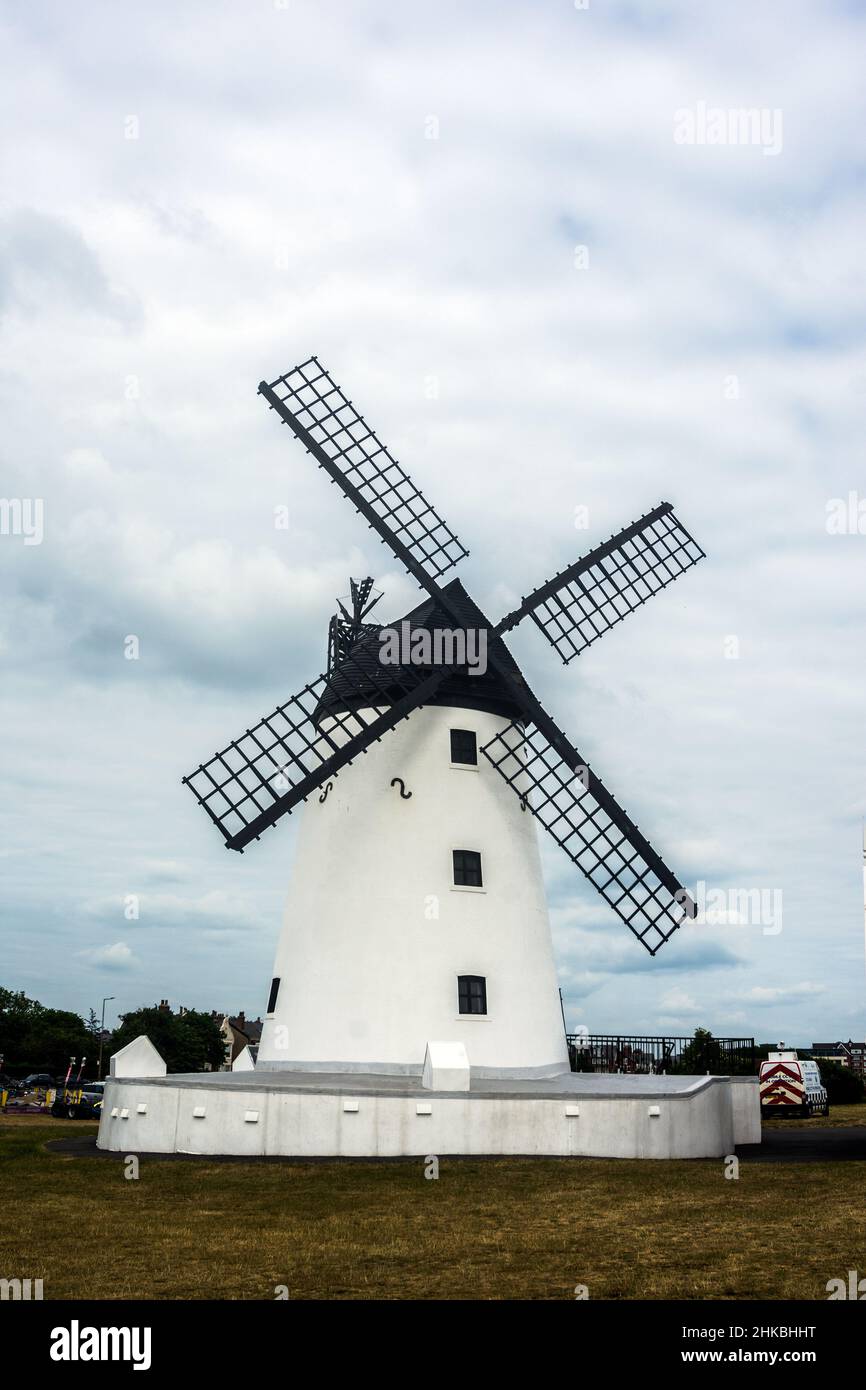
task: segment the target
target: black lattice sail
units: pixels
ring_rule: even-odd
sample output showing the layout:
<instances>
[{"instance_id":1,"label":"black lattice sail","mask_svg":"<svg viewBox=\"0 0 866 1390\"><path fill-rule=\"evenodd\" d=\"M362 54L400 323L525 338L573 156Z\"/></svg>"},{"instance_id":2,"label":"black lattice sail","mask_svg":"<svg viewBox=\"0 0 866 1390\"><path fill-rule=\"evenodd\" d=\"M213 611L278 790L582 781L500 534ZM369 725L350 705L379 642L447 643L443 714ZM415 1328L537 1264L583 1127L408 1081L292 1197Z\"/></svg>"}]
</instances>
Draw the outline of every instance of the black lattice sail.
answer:
<instances>
[{"instance_id":1,"label":"black lattice sail","mask_svg":"<svg viewBox=\"0 0 866 1390\"><path fill-rule=\"evenodd\" d=\"M371 639L327 671L184 779L220 830L229 848L241 849L308 796L429 698L454 668L440 667L433 673L421 667L382 667L377 658L378 643Z\"/></svg>"},{"instance_id":2,"label":"black lattice sail","mask_svg":"<svg viewBox=\"0 0 866 1390\"><path fill-rule=\"evenodd\" d=\"M525 616L530 616L567 664L591 644L704 557L704 552L674 514L672 506L666 502L586 555L530 595L503 626L504 631Z\"/></svg>"},{"instance_id":3,"label":"black lattice sail","mask_svg":"<svg viewBox=\"0 0 866 1390\"><path fill-rule=\"evenodd\" d=\"M262 383L259 390L275 408L282 406L281 415L314 453L321 452L320 463L338 473L349 496L355 493L387 529L386 543L395 537L434 581L469 553L338 386L314 357L271 383Z\"/></svg>"},{"instance_id":4,"label":"black lattice sail","mask_svg":"<svg viewBox=\"0 0 866 1390\"><path fill-rule=\"evenodd\" d=\"M572 770L536 727L528 731L513 721L482 749L484 755L650 953L654 953L687 918L694 916L695 904L587 765Z\"/></svg>"}]
</instances>

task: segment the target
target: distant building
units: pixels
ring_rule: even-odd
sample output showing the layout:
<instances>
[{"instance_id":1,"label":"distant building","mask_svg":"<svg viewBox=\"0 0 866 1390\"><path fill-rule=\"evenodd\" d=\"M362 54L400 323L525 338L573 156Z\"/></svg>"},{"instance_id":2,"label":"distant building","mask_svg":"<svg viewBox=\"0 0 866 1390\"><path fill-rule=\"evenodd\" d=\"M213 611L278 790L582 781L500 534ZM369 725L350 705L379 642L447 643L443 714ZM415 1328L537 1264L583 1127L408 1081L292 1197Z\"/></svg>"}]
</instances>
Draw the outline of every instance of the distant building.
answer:
<instances>
[{"instance_id":1,"label":"distant building","mask_svg":"<svg viewBox=\"0 0 866 1390\"><path fill-rule=\"evenodd\" d=\"M812 1058L817 1061L825 1060L832 1061L849 1068L860 1075L866 1077L866 1042L854 1042L850 1038L848 1042L837 1041L836 1043L813 1043L811 1050Z\"/></svg>"},{"instance_id":2,"label":"distant building","mask_svg":"<svg viewBox=\"0 0 866 1390\"><path fill-rule=\"evenodd\" d=\"M222 1069L230 1070L234 1061L244 1048L249 1046L254 1056L256 1052L261 1035L263 1024L261 1019L247 1020L243 1011L235 1016L224 1015L217 1011L213 1011L212 1016L219 1025L225 1043L225 1061Z\"/></svg>"}]
</instances>

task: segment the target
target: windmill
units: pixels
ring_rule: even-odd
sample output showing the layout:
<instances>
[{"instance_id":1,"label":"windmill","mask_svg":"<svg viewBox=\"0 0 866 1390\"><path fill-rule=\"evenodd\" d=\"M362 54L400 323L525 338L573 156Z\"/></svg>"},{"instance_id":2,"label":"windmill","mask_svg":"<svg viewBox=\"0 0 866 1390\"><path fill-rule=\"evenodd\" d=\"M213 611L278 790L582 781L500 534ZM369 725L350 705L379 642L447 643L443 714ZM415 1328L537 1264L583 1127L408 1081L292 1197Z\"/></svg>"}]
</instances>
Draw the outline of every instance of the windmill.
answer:
<instances>
[{"instance_id":1,"label":"windmill","mask_svg":"<svg viewBox=\"0 0 866 1390\"><path fill-rule=\"evenodd\" d=\"M565 1048L533 819L542 825L651 956L697 908L687 890L533 693L502 638L529 617L566 664L705 556L665 501L535 589L493 625L458 581L442 577L469 553L314 356L258 391L421 587L422 602L400 625L412 633L446 630L467 640L442 660L383 662L382 627L368 619L377 596L370 577L356 583L330 624L327 670L184 779L231 849L240 851L316 793L305 814L259 1056L260 1064L408 1070L418 1065L426 1037L466 1037L463 1023L491 1018L490 995L498 996L500 1028L473 1037L470 1049L491 1075L504 1055L510 1074L538 1074L562 1067ZM487 894L489 900L448 898L447 926L434 913L414 937L419 899L440 901L440 890ZM470 635L486 644L486 672L470 670L464 653ZM484 772L484 780L453 782L455 771ZM491 856L498 868L498 884L481 866ZM450 735L450 758L439 755Z\"/></svg>"}]
</instances>

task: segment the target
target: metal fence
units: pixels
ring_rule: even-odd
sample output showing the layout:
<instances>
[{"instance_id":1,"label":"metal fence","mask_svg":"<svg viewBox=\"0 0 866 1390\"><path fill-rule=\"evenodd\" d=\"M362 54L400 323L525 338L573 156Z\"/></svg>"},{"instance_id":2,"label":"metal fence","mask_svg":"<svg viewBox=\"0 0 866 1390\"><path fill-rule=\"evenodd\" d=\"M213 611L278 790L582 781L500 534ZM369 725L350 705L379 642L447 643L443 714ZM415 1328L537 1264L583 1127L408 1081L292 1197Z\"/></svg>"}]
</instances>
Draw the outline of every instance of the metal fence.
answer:
<instances>
[{"instance_id":1,"label":"metal fence","mask_svg":"<svg viewBox=\"0 0 866 1390\"><path fill-rule=\"evenodd\" d=\"M680 1037L674 1036L596 1035L566 1034L572 1070L580 1072L678 1074L755 1075L758 1069L757 1054L754 1038Z\"/></svg>"}]
</instances>

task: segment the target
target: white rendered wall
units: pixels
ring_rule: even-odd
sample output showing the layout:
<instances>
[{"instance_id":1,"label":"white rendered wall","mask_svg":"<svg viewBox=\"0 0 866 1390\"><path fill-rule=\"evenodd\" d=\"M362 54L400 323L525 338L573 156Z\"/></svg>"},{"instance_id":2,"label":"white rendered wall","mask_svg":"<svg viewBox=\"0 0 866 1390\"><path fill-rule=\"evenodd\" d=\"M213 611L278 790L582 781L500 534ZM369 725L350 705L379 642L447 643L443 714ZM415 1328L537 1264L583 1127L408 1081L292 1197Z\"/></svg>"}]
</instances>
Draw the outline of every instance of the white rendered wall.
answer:
<instances>
[{"instance_id":1,"label":"white rendered wall","mask_svg":"<svg viewBox=\"0 0 866 1390\"><path fill-rule=\"evenodd\" d=\"M113 1077L151 1077L166 1076L167 1065L155 1047L146 1035L140 1035L129 1043L112 1055L110 1059L109 1074Z\"/></svg>"},{"instance_id":2,"label":"white rendered wall","mask_svg":"<svg viewBox=\"0 0 866 1390\"><path fill-rule=\"evenodd\" d=\"M275 1011L265 1021L256 1067L289 1068L421 1070L428 1041L463 1041L474 1073L527 1074L569 1069L534 818L479 751L479 768L450 765L450 729L475 730L479 749L510 721L479 711L433 706L418 711L335 778L324 804L316 792L302 810L294 869L273 973L282 980ZM480 1017L458 1014L457 976L466 974L486 977L488 1014ZM481 891L453 887L452 849L480 850L484 883ZM412 798L402 799L394 778L401 777Z\"/></svg>"},{"instance_id":3,"label":"white rendered wall","mask_svg":"<svg viewBox=\"0 0 866 1390\"><path fill-rule=\"evenodd\" d=\"M731 1077L731 1089L735 1143L740 1144L761 1143L762 1137L759 1078L755 1076Z\"/></svg>"},{"instance_id":4,"label":"white rendered wall","mask_svg":"<svg viewBox=\"0 0 866 1390\"><path fill-rule=\"evenodd\" d=\"M436 1154L570 1155L666 1159L720 1157L734 1153L735 1142L730 1079L699 1077L688 1091L676 1096L566 1098L454 1096L420 1091L403 1096L269 1091L150 1084L146 1081L111 1081L106 1089L97 1142L100 1149L124 1152L181 1152L205 1155L388 1157Z\"/></svg>"}]
</instances>

